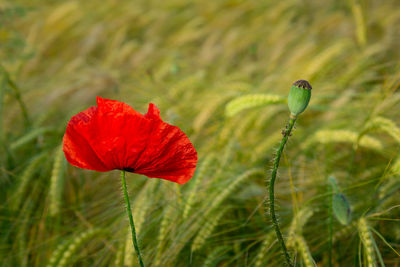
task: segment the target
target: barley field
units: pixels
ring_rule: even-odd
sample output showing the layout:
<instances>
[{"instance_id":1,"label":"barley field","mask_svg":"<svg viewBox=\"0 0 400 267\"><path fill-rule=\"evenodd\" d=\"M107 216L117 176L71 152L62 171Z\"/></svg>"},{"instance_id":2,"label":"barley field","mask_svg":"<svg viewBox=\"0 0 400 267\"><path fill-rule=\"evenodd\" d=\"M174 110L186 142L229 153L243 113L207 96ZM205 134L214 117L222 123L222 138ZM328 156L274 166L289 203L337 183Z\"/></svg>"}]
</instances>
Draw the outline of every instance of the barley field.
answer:
<instances>
[{"instance_id":1,"label":"barley field","mask_svg":"<svg viewBox=\"0 0 400 267\"><path fill-rule=\"evenodd\" d=\"M62 150L63 135L70 117L96 104L96 96L122 101L143 113L150 102L159 106L164 121L182 128L198 152L198 164L193 178L184 185L131 173L127 174L127 181L140 248L146 266L219 266L283 266L284 262L269 215L268 187L273 160L289 116L287 97L291 84L298 79L308 80L313 87L311 101L306 111L300 115L282 156L275 188L275 205L284 239L296 266L400 266L400 2L396 0L288 0L282 1L238 0L194 1L172 0L103 1L9 0L0 3L0 266L139 266L132 245L118 171L100 172L80 169L68 163Z\"/></svg>"}]
</instances>

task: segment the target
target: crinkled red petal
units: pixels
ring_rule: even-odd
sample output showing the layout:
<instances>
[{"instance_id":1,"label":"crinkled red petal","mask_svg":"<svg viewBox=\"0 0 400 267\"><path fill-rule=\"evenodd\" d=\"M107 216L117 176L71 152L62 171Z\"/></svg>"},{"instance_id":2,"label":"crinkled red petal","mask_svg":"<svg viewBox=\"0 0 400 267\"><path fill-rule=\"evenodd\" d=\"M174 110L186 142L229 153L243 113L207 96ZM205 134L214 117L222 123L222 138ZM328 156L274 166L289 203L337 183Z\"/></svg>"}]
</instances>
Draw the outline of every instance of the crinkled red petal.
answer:
<instances>
[{"instance_id":1,"label":"crinkled red petal","mask_svg":"<svg viewBox=\"0 0 400 267\"><path fill-rule=\"evenodd\" d=\"M93 107L74 116L68 124L64 139L64 151L69 162L77 167L99 171L106 171L114 169L120 169L142 174L154 178L161 178L182 184L188 181L193 175L197 161L197 153L187 136L177 127L167 124L161 120L158 109L154 104L150 104L147 114L143 115L137 112L127 104L117 101L97 98L97 108Z\"/></svg>"},{"instance_id":2,"label":"crinkled red petal","mask_svg":"<svg viewBox=\"0 0 400 267\"><path fill-rule=\"evenodd\" d=\"M94 170L99 171L108 171L113 169L106 165L93 149L90 141L87 137L87 128L89 128L93 118L97 112L97 107L92 107L72 117L67 126L65 134L63 138L63 150L65 154L67 160L73 165L81 168Z\"/></svg>"}]
</instances>

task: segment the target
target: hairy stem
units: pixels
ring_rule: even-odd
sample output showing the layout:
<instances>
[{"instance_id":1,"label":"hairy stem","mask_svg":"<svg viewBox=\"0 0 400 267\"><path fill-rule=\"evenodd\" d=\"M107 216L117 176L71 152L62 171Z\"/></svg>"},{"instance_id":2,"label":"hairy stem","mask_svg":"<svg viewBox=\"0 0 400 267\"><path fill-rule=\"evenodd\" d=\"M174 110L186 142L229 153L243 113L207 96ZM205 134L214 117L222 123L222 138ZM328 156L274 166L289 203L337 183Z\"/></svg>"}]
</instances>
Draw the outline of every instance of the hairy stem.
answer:
<instances>
[{"instance_id":1,"label":"hairy stem","mask_svg":"<svg viewBox=\"0 0 400 267\"><path fill-rule=\"evenodd\" d=\"M273 223L276 234L286 261L288 266L293 266L292 262L287 249L281 233L275 212L274 188L274 186L281 156L286 143L294 126L297 117L291 115L287 126L283 133L283 137L278 150L274 161L273 168L270 181L269 189L269 193L270 203L269 201L270 209L270 216Z\"/></svg>"},{"instance_id":2,"label":"hairy stem","mask_svg":"<svg viewBox=\"0 0 400 267\"><path fill-rule=\"evenodd\" d=\"M133 245L135 249L137 255L138 261L141 267L144 267L144 263L143 263L141 255L136 236L136 234L132 213L129 198L127 188L125 175L125 171L121 171L121 178L123 189L124 197L126 205L126 209L129 219L132 237Z\"/></svg>"}]
</instances>

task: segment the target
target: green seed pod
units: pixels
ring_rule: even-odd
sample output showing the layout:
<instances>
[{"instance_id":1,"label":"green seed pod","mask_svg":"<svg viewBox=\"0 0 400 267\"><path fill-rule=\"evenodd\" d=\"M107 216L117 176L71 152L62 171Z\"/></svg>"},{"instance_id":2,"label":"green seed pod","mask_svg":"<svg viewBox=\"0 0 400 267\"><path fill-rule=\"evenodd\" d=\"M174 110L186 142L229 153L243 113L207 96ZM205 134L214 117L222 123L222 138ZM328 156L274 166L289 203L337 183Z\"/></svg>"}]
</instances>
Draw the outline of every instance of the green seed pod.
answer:
<instances>
[{"instance_id":1,"label":"green seed pod","mask_svg":"<svg viewBox=\"0 0 400 267\"><path fill-rule=\"evenodd\" d=\"M333 211L335 216L339 222L343 225L347 225L351 220L351 209L350 204L347 199L343 194L339 193L340 194L336 194L333 196L332 205Z\"/></svg>"},{"instance_id":2,"label":"green seed pod","mask_svg":"<svg viewBox=\"0 0 400 267\"><path fill-rule=\"evenodd\" d=\"M295 82L294 82L290 90L288 98L288 104L291 115L296 116L303 112L306 108L308 105L309 101L311 97L311 91L312 87L311 86L307 81L303 80L299 80Z\"/></svg>"}]
</instances>

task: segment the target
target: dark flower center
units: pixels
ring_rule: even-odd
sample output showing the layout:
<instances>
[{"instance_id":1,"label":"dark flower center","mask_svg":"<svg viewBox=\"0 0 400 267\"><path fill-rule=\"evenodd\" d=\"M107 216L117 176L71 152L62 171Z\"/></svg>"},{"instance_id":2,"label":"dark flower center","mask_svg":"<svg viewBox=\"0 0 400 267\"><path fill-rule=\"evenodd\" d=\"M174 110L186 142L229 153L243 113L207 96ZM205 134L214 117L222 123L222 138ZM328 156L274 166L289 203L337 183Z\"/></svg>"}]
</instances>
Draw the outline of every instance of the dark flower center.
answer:
<instances>
[{"instance_id":1,"label":"dark flower center","mask_svg":"<svg viewBox=\"0 0 400 267\"><path fill-rule=\"evenodd\" d=\"M299 80L295 82L294 81L293 85L298 87L301 88L309 90L313 89L312 88L308 81L304 80Z\"/></svg>"}]
</instances>

